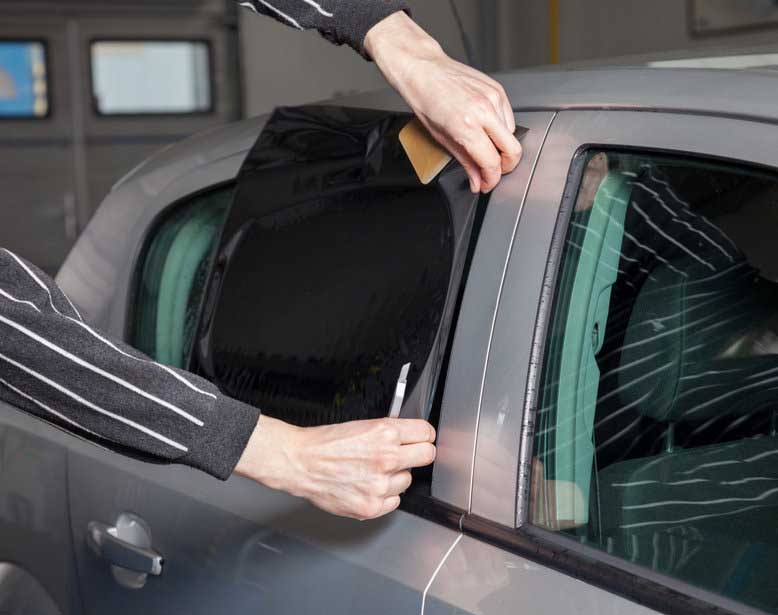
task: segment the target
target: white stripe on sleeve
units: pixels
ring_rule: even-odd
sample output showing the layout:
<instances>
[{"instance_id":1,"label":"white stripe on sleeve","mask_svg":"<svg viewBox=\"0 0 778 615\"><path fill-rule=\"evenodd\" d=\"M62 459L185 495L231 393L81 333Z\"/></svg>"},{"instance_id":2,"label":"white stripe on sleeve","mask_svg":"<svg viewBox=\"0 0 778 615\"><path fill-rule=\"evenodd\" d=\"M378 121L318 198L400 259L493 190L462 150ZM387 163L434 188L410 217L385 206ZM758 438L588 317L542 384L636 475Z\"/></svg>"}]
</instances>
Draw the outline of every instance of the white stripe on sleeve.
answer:
<instances>
[{"instance_id":1,"label":"white stripe on sleeve","mask_svg":"<svg viewBox=\"0 0 778 615\"><path fill-rule=\"evenodd\" d=\"M92 403L66 388L34 370L0 353L0 359L5 361L41 381L88 408L125 424L147 435L184 452L189 451L186 447L152 430L129 419L110 412Z\"/></svg>"},{"instance_id":2,"label":"white stripe on sleeve","mask_svg":"<svg viewBox=\"0 0 778 615\"><path fill-rule=\"evenodd\" d=\"M56 345L23 326L1 315L0 322L4 323L73 362L95 373L100 375L141 396L170 410L201 428L204 424L203 422L180 408L141 389L131 383L100 368L76 356L64 349Z\"/></svg>"},{"instance_id":3,"label":"white stripe on sleeve","mask_svg":"<svg viewBox=\"0 0 778 615\"><path fill-rule=\"evenodd\" d=\"M303 30L302 26L293 18L280 10L265 0L256 0L273 12L278 15L285 20L298 29ZM256 8L252 2L239 2L240 6L246 7L251 9L257 12Z\"/></svg>"}]
</instances>

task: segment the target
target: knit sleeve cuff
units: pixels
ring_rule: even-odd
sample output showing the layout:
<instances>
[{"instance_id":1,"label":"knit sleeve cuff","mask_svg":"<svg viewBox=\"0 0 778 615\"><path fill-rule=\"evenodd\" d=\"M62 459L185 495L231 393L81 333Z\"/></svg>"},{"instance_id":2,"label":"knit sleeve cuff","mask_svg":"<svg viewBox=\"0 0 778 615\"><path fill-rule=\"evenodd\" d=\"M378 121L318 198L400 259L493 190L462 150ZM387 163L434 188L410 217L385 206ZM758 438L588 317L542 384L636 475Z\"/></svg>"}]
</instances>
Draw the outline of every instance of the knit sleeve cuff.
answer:
<instances>
[{"instance_id":1,"label":"knit sleeve cuff","mask_svg":"<svg viewBox=\"0 0 778 615\"><path fill-rule=\"evenodd\" d=\"M220 396L216 402L214 420L201 428L201 436L179 462L201 470L221 480L225 480L230 477L243 453L260 417L259 409L225 396Z\"/></svg>"},{"instance_id":2,"label":"knit sleeve cuff","mask_svg":"<svg viewBox=\"0 0 778 615\"><path fill-rule=\"evenodd\" d=\"M374 0L368 1L343 3L339 9L339 15L338 24L348 25L344 27L336 25L333 30L321 30L324 37L337 44L348 44L366 59L371 60L364 47L364 40L369 30L387 17L399 11L404 11L410 15L410 7L404 0Z\"/></svg>"}]
</instances>

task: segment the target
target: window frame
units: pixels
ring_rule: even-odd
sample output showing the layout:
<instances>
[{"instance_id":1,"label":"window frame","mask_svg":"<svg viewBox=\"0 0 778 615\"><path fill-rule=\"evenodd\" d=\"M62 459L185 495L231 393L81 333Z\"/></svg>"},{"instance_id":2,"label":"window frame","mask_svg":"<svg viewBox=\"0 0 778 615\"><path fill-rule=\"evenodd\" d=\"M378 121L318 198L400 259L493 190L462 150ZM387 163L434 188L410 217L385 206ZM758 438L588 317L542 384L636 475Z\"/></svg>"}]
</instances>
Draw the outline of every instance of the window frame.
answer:
<instances>
[{"instance_id":1,"label":"window frame","mask_svg":"<svg viewBox=\"0 0 778 615\"><path fill-rule=\"evenodd\" d=\"M94 116L100 120L121 119L144 119L205 117L216 114L218 95L215 70L214 42L208 37L148 36L124 36L108 37L100 36L91 38L87 41L86 56L86 64L88 75L90 107ZM95 96L95 79L93 67L93 48L100 43L199 43L205 45L207 54L207 72L209 83L209 106L205 109L185 112L171 111L104 113L100 108Z\"/></svg>"},{"instance_id":2,"label":"window frame","mask_svg":"<svg viewBox=\"0 0 778 615\"><path fill-rule=\"evenodd\" d=\"M757 609L648 569L528 523L529 493L537 387L546 331L568 219L577 195L584 166L583 152L595 149L690 156L778 171L778 153L764 145L778 135L778 122L695 112L663 112L659 110L581 109L558 112L546 140L527 195L500 302L487 371L477 439L472 508L460 523L464 533L580 579L587 583L665 613L701 613L705 612L760 613ZM485 453L500 445L502 458L516 460L496 468ZM496 491L495 483L516 485L515 490ZM719 138L721 134L739 135L728 143ZM486 481L487 470L496 475L492 482ZM515 409L505 413L505 400ZM505 435L516 434L511 442Z\"/></svg>"},{"instance_id":3,"label":"window frame","mask_svg":"<svg viewBox=\"0 0 778 615\"><path fill-rule=\"evenodd\" d=\"M51 119L54 112L54 95L52 67L52 59L50 53L50 47L48 39L40 37L0 37L0 43L35 43L39 44L43 47L44 57L44 63L46 74L46 95L47 107L46 114L41 116L7 115L0 115L0 123L11 122L39 122Z\"/></svg>"}]
</instances>

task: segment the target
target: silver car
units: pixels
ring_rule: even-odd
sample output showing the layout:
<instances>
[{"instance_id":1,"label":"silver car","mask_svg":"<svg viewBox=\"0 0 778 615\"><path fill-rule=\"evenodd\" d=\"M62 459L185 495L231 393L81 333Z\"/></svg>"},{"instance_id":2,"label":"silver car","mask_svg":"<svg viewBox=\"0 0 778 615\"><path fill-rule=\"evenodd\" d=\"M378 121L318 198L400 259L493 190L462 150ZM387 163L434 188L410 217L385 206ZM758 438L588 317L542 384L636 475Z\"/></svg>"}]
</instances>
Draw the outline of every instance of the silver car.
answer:
<instances>
[{"instance_id":1,"label":"silver car","mask_svg":"<svg viewBox=\"0 0 778 615\"><path fill-rule=\"evenodd\" d=\"M778 185L778 75L756 71L619 69L515 73L500 76L524 128L522 162L487 199L470 197L462 170L452 164L429 187L419 185L395 140L407 117L402 101L390 93L364 95L322 106L292 109L211 131L160 152L114 186L59 273L58 281L90 322L165 362L204 373L227 392L288 421L308 425L386 414L401 365L412 363L402 416L426 416L438 426L438 457L431 470L419 472L399 511L370 523L332 517L292 497L235 477L223 483L189 468L151 464L106 451L5 407L0 422L0 611L99 615L251 613L596 614L778 612Z\"/></svg>"}]
</instances>

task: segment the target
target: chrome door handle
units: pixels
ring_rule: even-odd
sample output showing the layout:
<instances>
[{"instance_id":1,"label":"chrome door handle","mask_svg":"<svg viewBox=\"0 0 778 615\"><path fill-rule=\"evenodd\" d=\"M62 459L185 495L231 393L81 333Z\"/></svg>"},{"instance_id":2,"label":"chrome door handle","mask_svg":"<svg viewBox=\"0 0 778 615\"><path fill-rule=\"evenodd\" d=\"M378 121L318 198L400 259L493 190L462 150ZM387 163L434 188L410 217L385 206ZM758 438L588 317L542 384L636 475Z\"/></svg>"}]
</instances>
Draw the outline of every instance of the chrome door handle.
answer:
<instances>
[{"instance_id":1,"label":"chrome door handle","mask_svg":"<svg viewBox=\"0 0 778 615\"><path fill-rule=\"evenodd\" d=\"M116 580L121 584L130 587L138 588L145 585L146 575L159 576L163 571L163 556L151 548L151 534L145 522L135 515L123 513L118 518L114 526L95 521L89 522L87 530L87 542L92 551L99 557L110 563Z\"/></svg>"}]
</instances>

